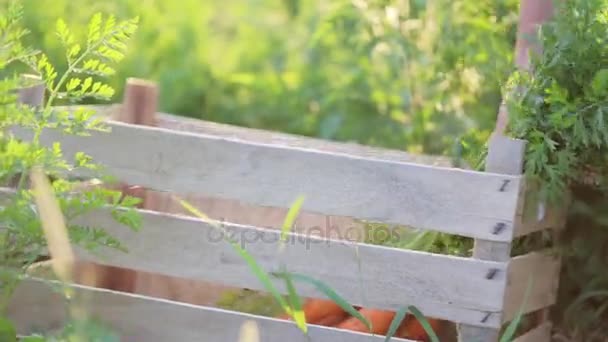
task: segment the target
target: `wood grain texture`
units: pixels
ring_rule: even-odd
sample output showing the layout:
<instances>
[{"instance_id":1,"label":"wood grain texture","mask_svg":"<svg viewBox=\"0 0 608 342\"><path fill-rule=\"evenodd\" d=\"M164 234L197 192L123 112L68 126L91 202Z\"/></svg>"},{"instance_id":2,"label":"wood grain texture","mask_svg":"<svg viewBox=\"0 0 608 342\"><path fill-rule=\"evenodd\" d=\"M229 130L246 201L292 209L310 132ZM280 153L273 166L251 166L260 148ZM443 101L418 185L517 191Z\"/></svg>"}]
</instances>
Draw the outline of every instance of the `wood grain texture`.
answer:
<instances>
[{"instance_id":1,"label":"wood grain texture","mask_svg":"<svg viewBox=\"0 0 608 342\"><path fill-rule=\"evenodd\" d=\"M524 154L526 142L522 140L511 139L501 134L494 134L490 139L489 144L488 155L486 161L486 170L489 172L494 172L512 175L520 175L523 167ZM474 243L473 258L482 260L501 261L506 262L510 260L511 245L511 241L504 241L498 242L485 239L475 239ZM499 335L499 329L480 327L477 325L459 326L459 342L466 342L472 341L485 342L494 342L498 341ZM522 201L518 201L516 211L520 211L522 205ZM523 192L526 189L522 187L518 189ZM506 181L503 186L509 186ZM504 296L499 299L504 299Z\"/></svg>"},{"instance_id":2,"label":"wood grain texture","mask_svg":"<svg viewBox=\"0 0 608 342\"><path fill-rule=\"evenodd\" d=\"M523 173L524 155L527 142L524 140L514 139L501 135L493 135L490 139L488 153L486 160L486 171L491 172L502 173L512 175L519 175Z\"/></svg>"},{"instance_id":3,"label":"wood grain texture","mask_svg":"<svg viewBox=\"0 0 608 342\"><path fill-rule=\"evenodd\" d=\"M156 120L156 126L168 129L237 139L265 144L272 144L287 147L306 148L344 154L372 157L376 159L422 164L430 166L449 167L455 167L450 157L435 155L413 154L398 150L382 148L359 144L354 142L331 141L324 139L315 138L274 131L251 128L232 125L185 117L167 113L158 112L155 114ZM123 104L105 105L65 106L54 107L60 110L65 110L69 112L82 107L93 109L96 113L96 117L105 118L115 118L123 109ZM461 161L462 169L471 169L465 163Z\"/></svg>"},{"instance_id":4,"label":"wood grain texture","mask_svg":"<svg viewBox=\"0 0 608 342\"><path fill-rule=\"evenodd\" d=\"M354 305L397 310L404 305L415 305L427 315L457 322L477 323L482 326L498 326L501 322L502 299L505 291L507 263L491 262L411 251L291 234L282 253L278 252L279 231L225 223L224 227L228 234L252 255L267 272L279 271L283 264L287 270L322 280ZM111 250L101 250L94 256L77 249L81 258L105 264L171 276L211 282L229 286L263 290L264 288L245 262L225 240L225 236L209 223L195 218L145 211L141 211L143 222L142 231L134 232L116 224L109 214L98 212L80 218L77 223L93 223L106 229L129 249L128 253ZM322 293L304 283L299 283L300 295L308 297L323 297ZM492 268L497 270L494 279L486 279L487 274ZM283 284L277 281L278 288L286 294ZM487 321L481 322L488 313Z\"/></svg>"},{"instance_id":5,"label":"wood grain texture","mask_svg":"<svg viewBox=\"0 0 608 342\"><path fill-rule=\"evenodd\" d=\"M472 325L462 325L458 327L458 342L495 342L499 341L499 330L495 328L491 328L483 327Z\"/></svg>"},{"instance_id":6,"label":"wood grain texture","mask_svg":"<svg viewBox=\"0 0 608 342\"><path fill-rule=\"evenodd\" d=\"M199 131L201 126L196 124L203 121L174 116L167 116L156 113L157 88L155 84L130 79L127 83L123 105L108 113L107 116L123 122L156 126L193 132ZM234 289L216 284L195 280L171 277L160 274L138 271L137 282L134 293L199 305L212 305L220 299L222 293ZM215 219L267 228L280 228L287 214L287 208L265 207L257 206L232 199L208 197L201 193L191 193L189 194L178 194L211 218ZM298 215L293 230L297 231L344 237L347 232L354 230L361 225L353 219L315 214L301 211ZM170 193L146 190L142 208L162 212L190 214L174 201ZM260 136L264 136L264 131L260 131Z\"/></svg>"},{"instance_id":7,"label":"wood grain texture","mask_svg":"<svg viewBox=\"0 0 608 342\"><path fill-rule=\"evenodd\" d=\"M450 158L439 156L415 155L398 151L377 148L353 143L335 142L283 133L236 126L195 119L164 113L157 112L154 116L156 126L178 131L207 134L235 138L262 143L271 143L287 147L305 147L335 152L341 152L359 155L384 156L388 160L397 160L405 162L413 162L429 165L447 167L452 166ZM211 218L242 224L247 224L267 228L279 228L285 219L288 209L280 207L257 206L234 199L219 198L205 195L203 191L177 194L187 200ZM314 214L303 210L299 214L293 229L297 231L316 231L321 226L323 235L330 235L339 238L345 236L346 232L358 227L362 227L362 223L349 217ZM189 214L169 196L162 196L158 191L159 201L153 205L146 203L145 209L163 212ZM105 106L88 106L96 109L100 117L112 117L124 111L124 105L107 105Z\"/></svg>"},{"instance_id":8,"label":"wood grain texture","mask_svg":"<svg viewBox=\"0 0 608 342\"><path fill-rule=\"evenodd\" d=\"M183 117L165 113L157 113L158 125L165 128L179 131L213 135L228 138L234 138L257 143L270 144L287 147L304 148L378 159L390 161L396 161L442 167L453 167L452 159L444 156L413 154L398 150L374 147L350 142L341 142L296 135L273 131L249 128ZM109 113L120 109L108 109Z\"/></svg>"},{"instance_id":9,"label":"wood grain texture","mask_svg":"<svg viewBox=\"0 0 608 342\"><path fill-rule=\"evenodd\" d=\"M84 304L91 316L120 335L121 341L128 342L154 341L207 342L238 342L240 329L246 321L253 321L257 324L261 341L268 342L363 342L384 341L382 337L310 325L307 337L291 322L211 308L178 303L169 301L76 285L72 285L77 303ZM59 294L52 291L48 284L37 280L26 280L17 289L9 307L8 316L15 322L19 332L25 334L41 331L51 331L60 327L65 321L65 302ZM393 339L397 341L409 341L402 339Z\"/></svg>"},{"instance_id":10,"label":"wood grain texture","mask_svg":"<svg viewBox=\"0 0 608 342\"><path fill-rule=\"evenodd\" d=\"M552 323L546 322L530 331L515 339L513 342L547 342L551 341L551 333Z\"/></svg>"},{"instance_id":11,"label":"wood grain texture","mask_svg":"<svg viewBox=\"0 0 608 342\"><path fill-rule=\"evenodd\" d=\"M302 209L313 213L352 217L370 221L407 225L495 241L509 241L512 235L513 223L520 191L520 177L435 167L299 148L287 148L216 136L172 131L160 128L128 125L123 123L111 122L112 133L95 133L89 137L66 136L53 131L46 131L41 138L44 144L60 141L67 157L79 151L89 154L98 162L107 166L109 172L124 182L176 193L201 192L214 197L238 199L248 203L274 207L289 207L298 195L304 195L306 199ZM504 224L504 229L498 234L492 233L496 224Z\"/></svg>"},{"instance_id":12,"label":"wood grain texture","mask_svg":"<svg viewBox=\"0 0 608 342\"><path fill-rule=\"evenodd\" d=\"M525 296L529 286L531 286L527 301L523 311L524 314L542 309L550 306L554 304L556 300L559 279L560 265L560 258L545 251L538 252L532 252L525 255L514 257L510 263L508 271L508 279L503 320L507 322L513 319L523 305Z\"/></svg>"}]
</instances>

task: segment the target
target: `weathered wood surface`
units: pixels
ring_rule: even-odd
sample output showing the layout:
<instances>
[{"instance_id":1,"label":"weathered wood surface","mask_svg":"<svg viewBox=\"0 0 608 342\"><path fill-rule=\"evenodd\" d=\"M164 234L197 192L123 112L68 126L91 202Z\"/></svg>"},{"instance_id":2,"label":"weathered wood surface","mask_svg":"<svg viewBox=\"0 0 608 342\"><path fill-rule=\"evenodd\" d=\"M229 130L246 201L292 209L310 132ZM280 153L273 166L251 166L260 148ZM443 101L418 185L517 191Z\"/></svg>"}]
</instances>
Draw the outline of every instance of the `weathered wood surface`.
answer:
<instances>
[{"instance_id":1,"label":"weathered wood surface","mask_svg":"<svg viewBox=\"0 0 608 342\"><path fill-rule=\"evenodd\" d=\"M248 203L274 207L289 207L299 194L306 197L302 210L322 214L351 217L378 222L407 225L495 241L509 241L512 235L516 209L521 187L519 176L513 176L435 167L299 148L288 148L245 141L240 139L173 131L154 127L136 126L109 121L113 133L94 133L89 137L66 136L53 131L47 131L40 137L44 144L61 141L66 157L80 151L85 152L107 167L109 172L124 182L171 192L188 193L199 191L214 197L238 199ZM498 234L494 228L499 224L505 224Z\"/></svg>"},{"instance_id":2,"label":"weathered wood surface","mask_svg":"<svg viewBox=\"0 0 608 342\"><path fill-rule=\"evenodd\" d=\"M240 327L247 321L254 321L258 327L260 341L269 342L300 341L305 342L362 342L383 341L384 337L358 333L311 325L307 337L291 322L217 309L186 304L76 285L70 287L75 290L75 303L82 304L90 315L120 335L121 341L128 342L154 341L207 342L239 342ZM66 305L62 296L52 290L47 283L37 280L26 280L17 289L9 306L9 318L15 322L19 332L23 334L33 333L39 331L51 331L60 327L65 321ZM397 341L408 341L403 339L393 339Z\"/></svg>"},{"instance_id":3,"label":"weathered wood surface","mask_svg":"<svg viewBox=\"0 0 608 342\"><path fill-rule=\"evenodd\" d=\"M278 250L280 231L256 228L233 224L224 224L226 231L249 252L266 271L279 271L283 264L287 270L320 279L355 305L391 309L398 309L405 305L414 305L431 317L478 324L482 326L498 326L501 322L501 312L506 280L507 263L493 262L411 251L291 234L281 254ZM265 289L245 262L224 239L224 235L209 223L195 218L152 212L142 211L143 229L136 233L116 224L109 214L93 213L81 218L78 223L90 222L105 228L128 248L128 253L104 249L98 257L78 251L82 258L111 265L161 274L259 290ZM300 282L300 295L308 297L324 296L311 286ZM487 279L486 275L495 268L496 273L493 279ZM277 281L278 288L285 293L285 288Z\"/></svg>"},{"instance_id":4,"label":"weathered wood surface","mask_svg":"<svg viewBox=\"0 0 608 342\"><path fill-rule=\"evenodd\" d=\"M489 172L494 172L512 175L520 175L522 171L523 165L525 146L525 141L512 139L500 134L494 134L489 141L488 155L486 161L486 170ZM510 260L511 245L511 241L492 241L485 239L475 239L473 253L473 258L477 259L493 261L501 261L505 262ZM499 334L499 329L481 327L473 325L464 325L459 328L459 342L467 342L471 341L486 342L494 342L498 340ZM519 201L516 209L517 213L521 211L523 201ZM523 192L525 188L519 188ZM500 298L502 300L504 296Z\"/></svg>"},{"instance_id":5,"label":"weathered wood surface","mask_svg":"<svg viewBox=\"0 0 608 342\"><path fill-rule=\"evenodd\" d=\"M558 287L560 267L560 258L545 251L533 252L524 255L515 257L511 260L508 271L508 279L507 288L505 296L505 304L503 317L504 323L513 319L524 304L525 295L529 287L528 299L524 307L523 314L528 313L548 307L554 304L556 300Z\"/></svg>"},{"instance_id":6,"label":"weathered wood surface","mask_svg":"<svg viewBox=\"0 0 608 342\"><path fill-rule=\"evenodd\" d=\"M130 78L126 81L123 103L119 111L115 111L111 117L115 120L131 124L155 126L156 122L155 117L158 101L158 86L153 82L134 78ZM142 281L142 274L132 270L106 266L90 263L80 262L75 265L75 274L79 276L74 279L76 283L130 293L138 293L138 288ZM158 197L147 193L144 188L139 187L135 184L120 183L112 187L120 190L123 194L137 197L142 200L138 207L155 206L158 202ZM159 283L158 279L147 279Z\"/></svg>"},{"instance_id":7,"label":"weathered wood surface","mask_svg":"<svg viewBox=\"0 0 608 342\"><path fill-rule=\"evenodd\" d=\"M306 148L344 154L373 157L377 159L421 164L430 166L447 167L453 167L452 159L444 156L433 156L407 153L403 151L375 147L349 142L340 142L266 130L243 127L190 118L167 113L156 113L156 126L178 131L205 134L238 139L265 144L274 144L286 147ZM122 111L122 104L114 104L112 105L93 105L84 107L95 109L98 117L107 118L117 115ZM83 106L74 106L62 107L58 106L57 109L72 110Z\"/></svg>"},{"instance_id":8,"label":"weathered wood surface","mask_svg":"<svg viewBox=\"0 0 608 342\"><path fill-rule=\"evenodd\" d=\"M547 205L547 203L539 202L537 194L539 193L539 184L532 182L527 182L526 187L519 203L518 210L513 237L516 238L528 235L540 231L552 229L554 234L565 227L569 205L571 201L570 195L566 193L566 198L562 198L562 203L558 205L554 204Z\"/></svg>"},{"instance_id":9,"label":"weathered wood surface","mask_svg":"<svg viewBox=\"0 0 608 342\"><path fill-rule=\"evenodd\" d=\"M308 148L317 150L361 156L366 156L382 160L397 161L449 168L453 166L452 159L446 157L412 154L402 151L379 148L352 143L338 142L300 136L278 132L234 126L164 113L156 113L154 122L158 127L185 132L206 134L286 147ZM212 218L225 219L231 222L254 225L261 227L274 227L279 226L286 213L286 209L274 207L263 207L253 205L236 200L207 196L199 194L184 194L185 197ZM539 221L534 218L522 218L520 212L515 222L515 237L529 234L541 230L558 227L563 224L560 220L563 212L553 208L548 208L545 217ZM346 217L318 215L311 213L302 212L299 226L305 228L318 227L327 218L326 229L331 228L351 227L359 223ZM184 211L168 196L164 196L159 204L151 206L146 206L146 209L175 213ZM114 117L124 112L122 104L113 105L85 106L95 109L100 117ZM504 163L500 158L492 157L489 164ZM520 162L510 165L511 169L521 170L522 166ZM71 109L78 107L57 107Z\"/></svg>"},{"instance_id":10,"label":"weathered wood surface","mask_svg":"<svg viewBox=\"0 0 608 342\"><path fill-rule=\"evenodd\" d=\"M158 113L159 126L174 130L219 136L227 138L234 138L264 144L272 144L286 147L305 148L330 152L361 156L390 161L397 161L442 167L453 167L452 160L448 157L411 154L403 151L380 148L353 143L339 142L263 130L235 126L207 121L181 117L166 113Z\"/></svg>"},{"instance_id":11,"label":"weathered wood surface","mask_svg":"<svg viewBox=\"0 0 608 342\"><path fill-rule=\"evenodd\" d=\"M547 341L551 341L551 333L552 323L546 322L530 331L515 339L513 342L532 342Z\"/></svg>"},{"instance_id":12,"label":"weathered wood surface","mask_svg":"<svg viewBox=\"0 0 608 342\"><path fill-rule=\"evenodd\" d=\"M550 207L546 207L542 216L542 218L539 217L519 215L515 225L514 238L524 236L535 232L549 229L553 229L557 230L562 229L565 225L567 212L567 208Z\"/></svg>"}]
</instances>

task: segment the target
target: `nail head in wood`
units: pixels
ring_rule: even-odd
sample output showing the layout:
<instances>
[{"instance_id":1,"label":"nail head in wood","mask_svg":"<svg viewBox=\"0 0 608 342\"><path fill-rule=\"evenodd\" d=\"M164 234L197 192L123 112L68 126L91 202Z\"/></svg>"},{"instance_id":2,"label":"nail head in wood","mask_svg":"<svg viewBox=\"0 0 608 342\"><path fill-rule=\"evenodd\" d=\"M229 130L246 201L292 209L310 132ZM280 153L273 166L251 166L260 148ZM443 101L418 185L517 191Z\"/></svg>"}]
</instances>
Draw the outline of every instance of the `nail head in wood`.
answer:
<instances>
[{"instance_id":1,"label":"nail head in wood","mask_svg":"<svg viewBox=\"0 0 608 342\"><path fill-rule=\"evenodd\" d=\"M498 273L498 269L490 269L486 275L486 279L493 279L496 275Z\"/></svg>"},{"instance_id":2,"label":"nail head in wood","mask_svg":"<svg viewBox=\"0 0 608 342\"><path fill-rule=\"evenodd\" d=\"M495 225L493 230L493 234L496 235L500 234L506 227L506 224L502 222L500 222Z\"/></svg>"},{"instance_id":3,"label":"nail head in wood","mask_svg":"<svg viewBox=\"0 0 608 342\"><path fill-rule=\"evenodd\" d=\"M507 186L510 182L510 180L504 180L502 185L499 191L502 192L506 191Z\"/></svg>"},{"instance_id":4,"label":"nail head in wood","mask_svg":"<svg viewBox=\"0 0 608 342\"><path fill-rule=\"evenodd\" d=\"M491 315L492 314L488 312L488 314L487 312L483 318L482 317L481 323L486 323L490 317Z\"/></svg>"}]
</instances>

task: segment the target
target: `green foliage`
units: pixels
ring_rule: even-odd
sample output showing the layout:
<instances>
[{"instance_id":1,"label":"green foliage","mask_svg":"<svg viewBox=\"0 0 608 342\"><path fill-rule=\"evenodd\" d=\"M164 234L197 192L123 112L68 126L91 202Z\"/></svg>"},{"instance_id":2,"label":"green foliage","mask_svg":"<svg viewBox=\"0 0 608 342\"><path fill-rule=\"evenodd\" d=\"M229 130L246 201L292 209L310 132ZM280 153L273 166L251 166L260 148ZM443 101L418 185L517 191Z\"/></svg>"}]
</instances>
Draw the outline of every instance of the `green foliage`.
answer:
<instances>
[{"instance_id":1,"label":"green foliage","mask_svg":"<svg viewBox=\"0 0 608 342\"><path fill-rule=\"evenodd\" d=\"M608 241L606 174L608 138L608 128L605 117L608 113L608 35L608 0L573 0L559 2L554 20L544 25L536 39L542 48L542 53L533 55L531 72L517 72L512 76L507 89L509 93L508 102L510 115L509 134L514 137L527 140L525 172L531 181L540 184L540 199L556 205L570 193L573 201L566 229L561 240L561 247L564 258L557 317L566 333L585 340L608 336L605 323L608 319L608 298L600 294L608 288L606 248Z\"/></svg>"},{"instance_id":2,"label":"green foliage","mask_svg":"<svg viewBox=\"0 0 608 342\"><path fill-rule=\"evenodd\" d=\"M391 226L380 224L366 223L364 226L366 239L364 242L376 245L380 245L397 248L423 251L440 254L445 254L461 256L469 256L473 246L473 239L462 237L457 237L453 235L434 231L420 230L399 226Z\"/></svg>"},{"instance_id":3,"label":"green foliage","mask_svg":"<svg viewBox=\"0 0 608 342\"><path fill-rule=\"evenodd\" d=\"M552 201L563 198L570 183L585 178L591 170L601 177L606 163L606 156L603 152L608 144L608 131L604 117L608 110L608 80L606 34L608 27L607 1L569 1L560 6L558 19L544 26L538 40L544 52L533 58L531 73L521 72L513 74L510 88L517 87L522 91L510 89L509 110L511 119L510 134L515 137L527 139L526 173L531 177L542 182L542 197Z\"/></svg>"},{"instance_id":4,"label":"green foliage","mask_svg":"<svg viewBox=\"0 0 608 342\"><path fill-rule=\"evenodd\" d=\"M302 274L290 273L290 277L297 281L303 282L314 286L317 290L325 295L329 299L338 305L346 312L350 315L356 318L360 321L371 331L372 327L371 323L356 309L346 300L341 296L333 289L323 282L321 281Z\"/></svg>"},{"instance_id":5,"label":"green foliage","mask_svg":"<svg viewBox=\"0 0 608 342\"><path fill-rule=\"evenodd\" d=\"M123 85L120 80L130 77L141 77L159 82L161 110L221 122L339 140L352 140L367 144L434 154L453 154L456 140L463 139L461 155L473 155L492 129L500 98L500 83L510 73L518 0L508 0L372 1L300 1L272 0L268 1L230 0L219 2L188 0L175 3L159 0L148 1L144 7L136 0L79 1L56 0L52 9L42 8L37 0L24 0L28 15L27 22L33 31L32 40L43 44L47 52L56 59L64 53L61 45L50 38L47 28L50 19L68 13L71 23L82 25L90 13L101 9L122 15L141 15L140 34L131 42L133 47L121 65L116 68L116 81L112 85L120 95ZM57 65L59 71L68 65Z\"/></svg>"},{"instance_id":6,"label":"green foliage","mask_svg":"<svg viewBox=\"0 0 608 342\"><path fill-rule=\"evenodd\" d=\"M89 97L110 99L113 89L103 81L94 81L89 75L105 77L111 74L110 64L120 61L124 55L126 43L135 30L137 21L133 20L118 23L111 17L103 21L101 15L94 16L90 23L86 47L82 49L63 21L58 21L56 34L64 46L69 67L65 72L59 72L44 53L25 47L23 40L30 31L22 27L23 10L19 2L11 1L0 12L0 72L5 76L0 81L0 186L12 188L12 194L3 189L0 211L0 260L2 291L0 310L3 316L9 297L27 268L45 253L47 242L43 233L39 215L27 177L32 167L41 167L52 181L53 190L68 224L68 231L71 242L92 251L101 246L124 249L120 242L100 227L79 225L74 221L93 210L107 209L117 221L131 229L138 229L141 222L134 208L138 200L122 197L121 193L99 187L84 189L81 182L70 179L70 173L78 169L87 169L92 175L105 179L103 169L84 153L78 153L72 158L64 157L59 142L49 147L41 144L40 137L45 129L58 129L67 134L88 135L91 130L106 130L101 120L94 118L94 112L82 109L71 112L57 110L53 107L55 98L64 98L74 102ZM18 103L15 93L20 89L35 86L42 83L48 93L48 99L39 107ZM25 79L9 75L14 63L39 76L39 80L31 78ZM75 333L71 332L59 340L69 339ZM16 131L22 132L21 139L14 135ZM2 334L10 331L2 325ZM37 337L29 337L30 341L41 340ZM89 326L82 331L92 332ZM109 341L106 337L98 340Z\"/></svg>"},{"instance_id":7,"label":"green foliage","mask_svg":"<svg viewBox=\"0 0 608 342\"><path fill-rule=\"evenodd\" d=\"M277 305L281 307L282 311L289 315L296 323L299 329L305 334L307 333L307 327L304 315L302 310L300 297L297 294L290 274L286 272L282 272L279 277L284 280L288 293L287 297L281 295L272 280L272 276L262 268L254 257L236 241L232 240L224 229L221 223L210 219L203 213L187 202L181 199L177 201L191 214L211 223L213 227L221 231L226 238L226 241L232 246L235 251L247 264L250 270L256 277L274 300ZM301 198L299 198L291 209L284 226L289 227L288 223L296 218L299 209L299 203L301 203ZM282 234L288 232L284 228Z\"/></svg>"},{"instance_id":8,"label":"green foliage","mask_svg":"<svg viewBox=\"0 0 608 342\"><path fill-rule=\"evenodd\" d=\"M408 308L402 308L396 312L395 316L391 322L389 328L385 337L385 342L388 342L394 336L397 331L397 330L405 318L408 312Z\"/></svg>"}]
</instances>

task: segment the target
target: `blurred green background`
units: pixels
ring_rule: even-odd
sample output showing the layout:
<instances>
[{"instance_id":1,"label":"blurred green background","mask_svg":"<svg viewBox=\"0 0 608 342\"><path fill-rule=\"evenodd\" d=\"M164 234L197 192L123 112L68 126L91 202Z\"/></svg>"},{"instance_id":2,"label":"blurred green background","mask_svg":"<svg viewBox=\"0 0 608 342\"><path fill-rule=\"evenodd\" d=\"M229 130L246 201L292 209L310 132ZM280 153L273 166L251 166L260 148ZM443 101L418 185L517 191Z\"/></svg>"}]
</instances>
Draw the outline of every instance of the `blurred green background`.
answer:
<instances>
[{"instance_id":1,"label":"blurred green background","mask_svg":"<svg viewBox=\"0 0 608 342\"><path fill-rule=\"evenodd\" d=\"M141 24L126 60L120 64L112 83L116 90L116 103L121 101L125 78L135 77L157 81L161 89L160 110L186 116L239 125L405 150L415 153L450 155L475 155L493 127L500 99L500 86L511 71L519 0L306 0L174 0L78 0L23 0L26 19L24 23L32 32L28 39L33 46L44 50L61 71L65 66L62 50L52 28L58 18L64 18L70 27L86 29L87 20L97 11L116 15L120 20L140 15Z\"/></svg>"}]
</instances>

